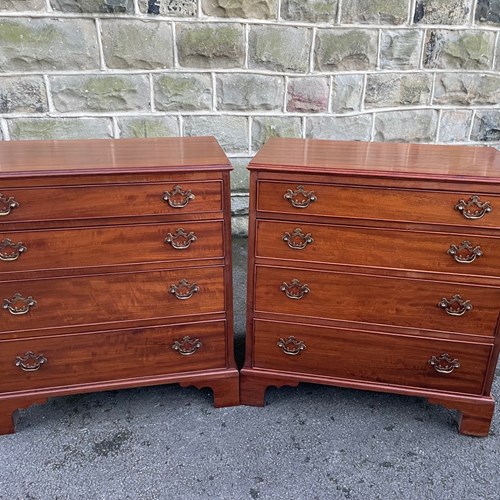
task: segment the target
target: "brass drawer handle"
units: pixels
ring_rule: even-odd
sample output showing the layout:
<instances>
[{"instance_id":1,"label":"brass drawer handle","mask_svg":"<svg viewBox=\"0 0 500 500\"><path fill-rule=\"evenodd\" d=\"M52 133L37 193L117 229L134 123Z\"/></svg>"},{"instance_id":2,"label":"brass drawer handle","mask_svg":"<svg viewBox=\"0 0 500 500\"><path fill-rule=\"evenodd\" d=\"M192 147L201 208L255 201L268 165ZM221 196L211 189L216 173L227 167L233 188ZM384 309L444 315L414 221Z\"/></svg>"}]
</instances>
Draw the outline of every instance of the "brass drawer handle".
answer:
<instances>
[{"instance_id":1,"label":"brass drawer handle","mask_svg":"<svg viewBox=\"0 0 500 500\"><path fill-rule=\"evenodd\" d=\"M192 339L188 336L184 336L181 341L175 341L173 345L172 344L172 349L176 351L180 354L184 356L188 356L198 352L196 351L202 347L202 342L198 339Z\"/></svg>"},{"instance_id":2,"label":"brass drawer handle","mask_svg":"<svg viewBox=\"0 0 500 500\"><path fill-rule=\"evenodd\" d=\"M294 356L299 355L302 351L306 350L307 347L303 341L298 341L294 336L290 336L285 340L281 337L276 345L281 348L284 354Z\"/></svg>"},{"instance_id":3,"label":"brass drawer handle","mask_svg":"<svg viewBox=\"0 0 500 500\"><path fill-rule=\"evenodd\" d=\"M195 196L190 190L184 191L180 185L176 185L172 192L166 191L164 193L163 200L167 202L172 208L182 208L188 205L191 200L195 199Z\"/></svg>"},{"instance_id":4,"label":"brass drawer handle","mask_svg":"<svg viewBox=\"0 0 500 500\"><path fill-rule=\"evenodd\" d=\"M28 313L31 307L37 306L37 302L31 296L24 298L20 293L16 293L11 299L4 299L3 304L3 308L13 315L22 315Z\"/></svg>"},{"instance_id":5,"label":"brass drawer handle","mask_svg":"<svg viewBox=\"0 0 500 500\"><path fill-rule=\"evenodd\" d=\"M10 214L12 210L19 207L19 203L13 198L15 197L7 197L7 195L2 195L4 194L0 193L0 216L6 216Z\"/></svg>"},{"instance_id":6,"label":"brass drawer handle","mask_svg":"<svg viewBox=\"0 0 500 500\"><path fill-rule=\"evenodd\" d=\"M483 255L482 249L478 246L473 247L469 241L464 241L458 246L452 243L446 253L453 257L456 262L465 264L474 262L477 258Z\"/></svg>"},{"instance_id":7,"label":"brass drawer handle","mask_svg":"<svg viewBox=\"0 0 500 500\"><path fill-rule=\"evenodd\" d=\"M9 239L5 237L0 244L0 260L5 261L14 261L18 259L23 252L27 250L27 247L23 243L19 242L15 243Z\"/></svg>"},{"instance_id":8,"label":"brass drawer handle","mask_svg":"<svg viewBox=\"0 0 500 500\"><path fill-rule=\"evenodd\" d=\"M35 371L39 370L41 366L47 362L47 358L42 354L36 355L32 351L28 351L22 356L17 356L15 362L15 366L19 367L24 371Z\"/></svg>"},{"instance_id":9,"label":"brass drawer handle","mask_svg":"<svg viewBox=\"0 0 500 500\"><path fill-rule=\"evenodd\" d=\"M169 290L177 299L182 300L186 300L190 298L199 291L199 286L195 283L189 284L186 279L182 279L178 284L171 284Z\"/></svg>"},{"instance_id":10,"label":"brass drawer handle","mask_svg":"<svg viewBox=\"0 0 500 500\"><path fill-rule=\"evenodd\" d=\"M489 201L481 202L479 195L472 195L468 201L461 200L455 205L455 209L461 212L465 218L473 220L480 219L493 210L493 209Z\"/></svg>"},{"instance_id":11,"label":"brass drawer handle","mask_svg":"<svg viewBox=\"0 0 500 500\"><path fill-rule=\"evenodd\" d=\"M290 285L284 281L280 289L280 290L284 292L288 298L297 300L301 299L311 291L307 284L301 284L298 279L293 279Z\"/></svg>"},{"instance_id":12,"label":"brass drawer handle","mask_svg":"<svg viewBox=\"0 0 500 500\"><path fill-rule=\"evenodd\" d=\"M443 308L447 314L454 316L462 316L468 311L472 310L473 307L469 300L463 300L459 294L455 294L451 299L442 298L440 302L438 303L438 307Z\"/></svg>"},{"instance_id":13,"label":"brass drawer handle","mask_svg":"<svg viewBox=\"0 0 500 500\"><path fill-rule=\"evenodd\" d=\"M284 199L288 200L295 208L306 208L313 202L317 201L317 197L314 193L314 191L306 191L303 185L299 185L295 191L288 189L284 195Z\"/></svg>"},{"instance_id":14,"label":"brass drawer handle","mask_svg":"<svg viewBox=\"0 0 500 500\"><path fill-rule=\"evenodd\" d=\"M289 232L285 232L282 238L282 240L286 242L291 249L302 250L306 248L308 244L314 242L311 233L304 234L300 228L296 228L291 234Z\"/></svg>"},{"instance_id":15,"label":"brass drawer handle","mask_svg":"<svg viewBox=\"0 0 500 500\"><path fill-rule=\"evenodd\" d=\"M189 247L193 241L194 243L197 239L196 235L192 232L186 233L183 228L178 228L174 234L168 233L165 239L165 243L169 243L173 248L181 250L189 248Z\"/></svg>"},{"instance_id":16,"label":"brass drawer handle","mask_svg":"<svg viewBox=\"0 0 500 500\"><path fill-rule=\"evenodd\" d=\"M458 359L454 359L450 357L448 353L444 353L437 357L433 356L428 360L428 364L432 366L438 373L446 374L450 374L456 369L460 367L460 363L459 363Z\"/></svg>"}]
</instances>

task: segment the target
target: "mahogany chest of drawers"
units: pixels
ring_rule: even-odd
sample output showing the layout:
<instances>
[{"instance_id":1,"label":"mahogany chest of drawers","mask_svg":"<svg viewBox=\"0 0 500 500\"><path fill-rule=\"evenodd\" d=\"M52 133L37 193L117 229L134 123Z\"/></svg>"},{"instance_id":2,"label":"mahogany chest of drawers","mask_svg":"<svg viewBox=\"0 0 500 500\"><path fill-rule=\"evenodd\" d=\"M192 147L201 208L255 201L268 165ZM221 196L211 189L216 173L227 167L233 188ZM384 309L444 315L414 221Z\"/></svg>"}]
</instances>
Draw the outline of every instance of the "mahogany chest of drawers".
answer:
<instances>
[{"instance_id":1,"label":"mahogany chest of drawers","mask_svg":"<svg viewBox=\"0 0 500 500\"><path fill-rule=\"evenodd\" d=\"M500 271L500 153L493 149L473 147L286 139L271 139L250 163L251 179L246 361L240 376L241 404L264 405L265 388L309 382L418 396L460 411L460 433L481 436L488 435L495 404L490 393L499 353Z\"/></svg>"},{"instance_id":2,"label":"mahogany chest of drawers","mask_svg":"<svg viewBox=\"0 0 500 500\"><path fill-rule=\"evenodd\" d=\"M213 137L189 138L0 142L0 356L0 433L14 432L13 417L15 410L50 397L83 392L170 383L212 388L215 407L239 404L239 379L233 356L231 250L229 161Z\"/></svg>"}]
</instances>

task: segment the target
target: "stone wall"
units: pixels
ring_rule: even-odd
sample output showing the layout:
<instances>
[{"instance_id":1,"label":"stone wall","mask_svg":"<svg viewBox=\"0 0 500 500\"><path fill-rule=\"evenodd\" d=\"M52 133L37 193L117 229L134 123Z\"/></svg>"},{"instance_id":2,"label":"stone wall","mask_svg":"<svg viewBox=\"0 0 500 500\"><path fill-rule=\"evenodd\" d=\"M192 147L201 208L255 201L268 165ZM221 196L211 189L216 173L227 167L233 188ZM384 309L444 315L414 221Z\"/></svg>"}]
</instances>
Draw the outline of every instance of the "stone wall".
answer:
<instances>
[{"instance_id":1,"label":"stone wall","mask_svg":"<svg viewBox=\"0 0 500 500\"><path fill-rule=\"evenodd\" d=\"M235 166L233 189L235 194L247 191L246 162L270 136L365 140L500 145L500 0L0 0L0 138L4 140L162 136L215 135ZM245 198L235 198L235 210L244 212Z\"/></svg>"}]
</instances>

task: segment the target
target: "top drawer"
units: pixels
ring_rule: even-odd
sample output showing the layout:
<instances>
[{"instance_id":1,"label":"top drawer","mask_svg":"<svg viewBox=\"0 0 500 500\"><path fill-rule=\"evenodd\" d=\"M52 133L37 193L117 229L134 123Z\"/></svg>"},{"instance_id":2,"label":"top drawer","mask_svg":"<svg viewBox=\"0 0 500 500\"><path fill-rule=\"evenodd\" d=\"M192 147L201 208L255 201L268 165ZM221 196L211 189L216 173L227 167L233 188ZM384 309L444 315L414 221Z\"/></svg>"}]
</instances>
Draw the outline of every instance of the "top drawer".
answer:
<instances>
[{"instance_id":1,"label":"top drawer","mask_svg":"<svg viewBox=\"0 0 500 500\"><path fill-rule=\"evenodd\" d=\"M29 222L55 220L89 219L107 217L119 217L173 215L218 212L222 210L222 181L190 182L178 183L174 180L161 183L136 183L85 186L29 188L16 188L0 191L0 222Z\"/></svg>"},{"instance_id":2,"label":"top drawer","mask_svg":"<svg viewBox=\"0 0 500 500\"><path fill-rule=\"evenodd\" d=\"M259 181L257 195L257 210L283 214L308 215L357 219L456 225L469 225L473 227L500 227L500 196L465 191L460 193L420 190L359 187L347 187L316 183L309 184L305 182L301 184L266 181Z\"/></svg>"}]
</instances>

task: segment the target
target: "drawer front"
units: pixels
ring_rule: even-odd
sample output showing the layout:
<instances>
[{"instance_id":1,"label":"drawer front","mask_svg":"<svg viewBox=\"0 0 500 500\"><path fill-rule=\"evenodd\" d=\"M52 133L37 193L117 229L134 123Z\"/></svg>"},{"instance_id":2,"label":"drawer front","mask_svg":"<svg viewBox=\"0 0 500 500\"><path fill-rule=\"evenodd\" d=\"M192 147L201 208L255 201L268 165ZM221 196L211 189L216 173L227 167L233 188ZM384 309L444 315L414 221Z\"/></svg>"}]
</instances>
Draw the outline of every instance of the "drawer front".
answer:
<instances>
[{"instance_id":1,"label":"drawer front","mask_svg":"<svg viewBox=\"0 0 500 500\"><path fill-rule=\"evenodd\" d=\"M352 219L444 224L449 225L463 225L469 227L500 227L500 196L465 191L461 193L446 192L334 186L326 184L303 184L302 189L295 183L263 181L258 183L257 206L258 211L287 214L325 216ZM478 200L473 201L473 196L478 196Z\"/></svg>"},{"instance_id":2,"label":"drawer front","mask_svg":"<svg viewBox=\"0 0 500 500\"><path fill-rule=\"evenodd\" d=\"M150 224L131 226L94 227L59 230L46 230L26 232L0 232L0 272L8 272L44 269L59 269L152 262L160 262L187 261L195 259L220 258L224 257L223 242L223 221L213 222Z\"/></svg>"},{"instance_id":3,"label":"drawer front","mask_svg":"<svg viewBox=\"0 0 500 500\"><path fill-rule=\"evenodd\" d=\"M4 310L0 310L1 318L1 331L10 332L62 327L187 316L225 312L224 291L224 268L215 267L176 269L156 271L84 276L35 280L24 280L0 283Z\"/></svg>"},{"instance_id":4,"label":"drawer front","mask_svg":"<svg viewBox=\"0 0 500 500\"><path fill-rule=\"evenodd\" d=\"M467 234L456 234L437 232L417 232L400 230L337 226L304 223L300 224L287 222L257 221L256 254L260 257L295 260L306 262L315 262L414 270L483 276L500 276L500 238L479 236Z\"/></svg>"},{"instance_id":5,"label":"drawer front","mask_svg":"<svg viewBox=\"0 0 500 500\"><path fill-rule=\"evenodd\" d=\"M493 336L500 309L500 288L433 281L397 278L346 273L338 273L300 269L256 266L255 311L286 314L308 318L312 317L398 326L420 329Z\"/></svg>"},{"instance_id":6,"label":"drawer front","mask_svg":"<svg viewBox=\"0 0 500 500\"><path fill-rule=\"evenodd\" d=\"M190 371L224 368L226 363L225 322L213 322L187 325L175 325L150 328L57 336L9 341L0 341L0 392L6 392L57 387L139 377L151 377Z\"/></svg>"},{"instance_id":7,"label":"drawer front","mask_svg":"<svg viewBox=\"0 0 500 500\"><path fill-rule=\"evenodd\" d=\"M492 347L488 345L419 338L322 327L310 325L294 325L263 321L256 321L253 363L254 367L298 373L304 373L385 384L476 394L481 394Z\"/></svg>"},{"instance_id":8,"label":"drawer front","mask_svg":"<svg viewBox=\"0 0 500 500\"><path fill-rule=\"evenodd\" d=\"M69 187L53 187L29 189L20 189L14 188L2 191L2 200L14 200L9 203L5 201L0 202L1 222L27 222L57 220L72 220L82 218L88 219L108 217L126 217L172 215L218 212L222 210L222 181L192 182L177 183L169 180L159 184L134 184Z\"/></svg>"}]
</instances>

